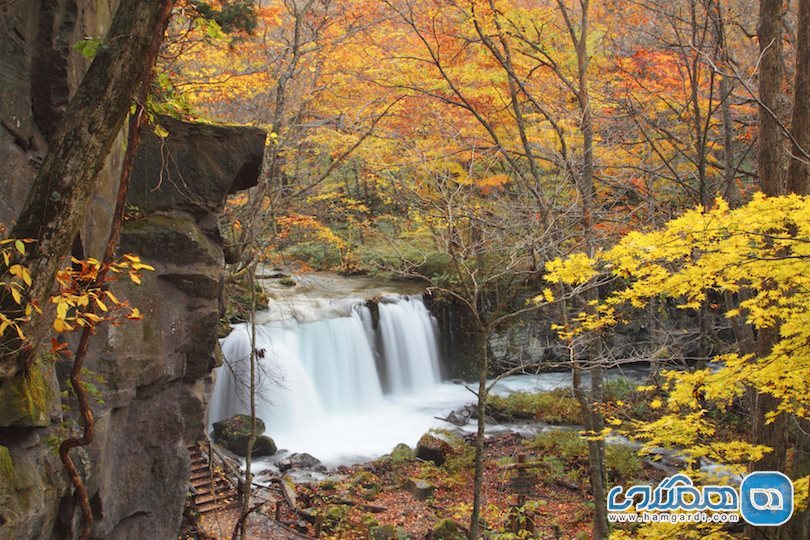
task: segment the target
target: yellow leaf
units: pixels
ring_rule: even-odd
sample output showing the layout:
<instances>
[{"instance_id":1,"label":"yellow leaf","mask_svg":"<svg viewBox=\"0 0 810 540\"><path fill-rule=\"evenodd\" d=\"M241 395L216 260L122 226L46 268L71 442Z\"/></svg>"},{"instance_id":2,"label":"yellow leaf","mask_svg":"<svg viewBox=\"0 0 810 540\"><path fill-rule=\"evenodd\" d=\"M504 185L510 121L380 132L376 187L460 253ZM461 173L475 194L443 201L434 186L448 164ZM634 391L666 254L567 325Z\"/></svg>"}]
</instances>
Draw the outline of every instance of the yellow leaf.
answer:
<instances>
[{"instance_id":1,"label":"yellow leaf","mask_svg":"<svg viewBox=\"0 0 810 540\"><path fill-rule=\"evenodd\" d=\"M161 138L166 138L169 134L169 132L159 124L155 124L154 131L157 136Z\"/></svg>"},{"instance_id":2,"label":"yellow leaf","mask_svg":"<svg viewBox=\"0 0 810 540\"><path fill-rule=\"evenodd\" d=\"M68 307L69 307L67 303L60 300L57 305L57 320L64 320L67 315Z\"/></svg>"},{"instance_id":3,"label":"yellow leaf","mask_svg":"<svg viewBox=\"0 0 810 540\"><path fill-rule=\"evenodd\" d=\"M130 273L129 276L132 282L136 283L137 284L141 284L142 282L140 278L137 274L133 273Z\"/></svg>"},{"instance_id":4,"label":"yellow leaf","mask_svg":"<svg viewBox=\"0 0 810 540\"><path fill-rule=\"evenodd\" d=\"M97 315L96 315L92 313L83 313L83 318L93 323L98 323L102 321L103 319Z\"/></svg>"},{"instance_id":5,"label":"yellow leaf","mask_svg":"<svg viewBox=\"0 0 810 540\"><path fill-rule=\"evenodd\" d=\"M111 301L115 304L120 304L120 302L111 291L105 291L105 293L109 299Z\"/></svg>"},{"instance_id":6,"label":"yellow leaf","mask_svg":"<svg viewBox=\"0 0 810 540\"><path fill-rule=\"evenodd\" d=\"M107 313L108 309L106 305L98 298L95 298L95 301L100 310Z\"/></svg>"},{"instance_id":7,"label":"yellow leaf","mask_svg":"<svg viewBox=\"0 0 810 540\"><path fill-rule=\"evenodd\" d=\"M31 286L32 284L32 279L30 274L27 268L23 267L22 270L22 278L26 285Z\"/></svg>"},{"instance_id":8,"label":"yellow leaf","mask_svg":"<svg viewBox=\"0 0 810 540\"><path fill-rule=\"evenodd\" d=\"M22 279L22 266L18 264L14 264L16 265L12 265L9 269L9 273L21 279Z\"/></svg>"},{"instance_id":9,"label":"yellow leaf","mask_svg":"<svg viewBox=\"0 0 810 540\"><path fill-rule=\"evenodd\" d=\"M16 288L12 287L11 289L11 293L14 300L18 305L22 303L22 297L18 290Z\"/></svg>"},{"instance_id":10,"label":"yellow leaf","mask_svg":"<svg viewBox=\"0 0 810 540\"><path fill-rule=\"evenodd\" d=\"M25 254L25 247L24 243L20 240L16 240L15 243L15 247L20 254L24 256Z\"/></svg>"},{"instance_id":11,"label":"yellow leaf","mask_svg":"<svg viewBox=\"0 0 810 540\"><path fill-rule=\"evenodd\" d=\"M61 333L67 330L67 325L64 320L58 318L54 320L53 325L54 330L58 333Z\"/></svg>"}]
</instances>

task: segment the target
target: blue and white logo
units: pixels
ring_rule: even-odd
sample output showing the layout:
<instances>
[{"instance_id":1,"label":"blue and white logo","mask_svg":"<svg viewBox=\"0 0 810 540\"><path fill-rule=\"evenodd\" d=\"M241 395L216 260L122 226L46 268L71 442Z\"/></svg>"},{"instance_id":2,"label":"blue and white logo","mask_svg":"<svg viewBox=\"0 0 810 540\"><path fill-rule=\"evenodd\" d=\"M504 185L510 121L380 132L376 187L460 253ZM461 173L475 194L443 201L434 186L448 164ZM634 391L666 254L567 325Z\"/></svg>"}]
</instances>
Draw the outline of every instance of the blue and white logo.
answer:
<instances>
[{"instance_id":1,"label":"blue and white logo","mask_svg":"<svg viewBox=\"0 0 810 540\"><path fill-rule=\"evenodd\" d=\"M752 472L744 478L740 487L740 509L743 519L750 524L757 526L775 526L783 524L789 520L793 512L793 486L791 481L784 473L770 471L766 472Z\"/></svg>"}]
</instances>

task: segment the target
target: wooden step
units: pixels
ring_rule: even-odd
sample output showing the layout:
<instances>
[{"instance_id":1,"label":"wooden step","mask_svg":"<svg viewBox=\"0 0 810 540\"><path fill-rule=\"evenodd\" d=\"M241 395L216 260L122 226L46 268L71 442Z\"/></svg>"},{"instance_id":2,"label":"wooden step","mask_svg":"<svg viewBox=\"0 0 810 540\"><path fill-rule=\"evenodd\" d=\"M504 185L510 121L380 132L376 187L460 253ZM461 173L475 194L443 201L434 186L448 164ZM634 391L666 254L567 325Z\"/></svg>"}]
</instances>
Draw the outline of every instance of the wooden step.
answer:
<instances>
[{"instance_id":1,"label":"wooden step","mask_svg":"<svg viewBox=\"0 0 810 540\"><path fill-rule=\"evenodd\" d=\"M200 469L196 471L192 471L190 477L190 481L193 482L199 480L206 479L210 479L212 475L211 471L207 468L203 468L205 469ZM215 474L212 476L217 477L217 475Z\"/></svg>"},{"instance_id":2,"label":"wooden step","mask_svg":"<svg viewBox=\"0 0 810 540\"><path fill-rule=\"evenodd\" d=\"M233 489L230 483L223 479L216 479L213 483L209 481L206 482L192 483L192 485L197 495L203 494L208 492L217 491L223 491Z\"/></svg>"},{"instance_id":3,"label":"wooden step","mask_svg":"<svg viewBox=\"0 0 810 540\"><path fill-rule=\"evenodd\" d=\"M238 499L237 493L233 490L228 491L220 491L215 494L211 494L195 497L195 503L199 509L199 507L208 503L217 502L224 503Z\"/></svg>"},{"instance_id":4,"label":"wooden step","mask_svg":"<svg viewBox=\"0 0 810 540\"><path fill-rule=\"evenodd\" d=\"M202 505L197 505L197 510L200 514L204 514L215 511L219 511L232 508L237 508L240 504L238 500L233 500L235 501L224 504L220 503L210 503Z\"/></svg>"}]
</instances>

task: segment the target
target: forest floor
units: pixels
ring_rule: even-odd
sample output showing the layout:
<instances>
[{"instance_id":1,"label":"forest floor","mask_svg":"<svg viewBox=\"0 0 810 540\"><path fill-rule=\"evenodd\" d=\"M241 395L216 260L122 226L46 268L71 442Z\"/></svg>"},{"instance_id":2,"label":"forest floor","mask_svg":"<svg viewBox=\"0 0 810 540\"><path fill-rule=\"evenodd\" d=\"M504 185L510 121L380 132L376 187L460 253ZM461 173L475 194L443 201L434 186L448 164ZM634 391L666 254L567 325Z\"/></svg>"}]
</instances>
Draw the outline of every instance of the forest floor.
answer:
<instances>
[{"instance_id":1,"label":"forest floor","mask_svg":"<svg viewBox=\"0 0 810 540\"><path fill-rule=\"evenodd\" d=\"M297 525L308 537L315 537L319 527L321 539L464 539L473 501L473 446L458 437L443 465L419 459L405 448L374 461L346 467L340 467L322 483L297 485L297 503L302 512L295 516L284 504L281 519L289 525ZM529 440L517 434L502 434L487 438L482 509L482 516L486 538L497 538L508 533L522 531L520 538L559 538L582 539L590 537L593 502L589 493L586 448L575 431L549 431ZM270 502L251 515L247 538L297 538L272 523L276 503ZM230 538L238 515L237 508L205 516L202 522L209 538ZM612 477L656 475L637 462L617 464L614 457L608 472ZM531 465L521 487L516 480L518 455ZM525 503L519 508L517 490L524 493ZM622 459L634 460L628 452Z\"/></svg>"}]
</instances>

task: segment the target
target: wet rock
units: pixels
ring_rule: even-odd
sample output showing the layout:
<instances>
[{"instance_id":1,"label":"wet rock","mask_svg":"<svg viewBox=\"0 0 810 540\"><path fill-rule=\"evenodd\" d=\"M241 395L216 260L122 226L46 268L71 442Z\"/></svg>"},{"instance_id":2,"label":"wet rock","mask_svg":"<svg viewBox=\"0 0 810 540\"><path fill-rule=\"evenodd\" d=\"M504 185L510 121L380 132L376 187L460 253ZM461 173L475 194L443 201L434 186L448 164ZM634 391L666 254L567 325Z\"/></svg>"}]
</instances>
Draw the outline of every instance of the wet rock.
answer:
<instances>
[{"instance_id":1,"label":"wet rock","mask_svg":"<svg viewBox=\"0 0 810 540\"><path fill-rule=\"evenodd\" d=\"M473 406L469 405L457 410L451 411L444 420L454 425L461 427L469 423L470 419L474 417L475 411Z\"/></svg>"},{"instance_id":2,"label":"wet rock","mask_svg":"<svg viewBox=\"0 0 810 540\"><path fill-rule=\"evenodd\" d=\"M417 444L416 451L416 457L426 461L432 461L437 465L441 465L445 462L447 458L452 452L452 447L447 441L432 433L427 433L422 436Z\"/></svg>"},{"instance_id":3,"label":"wet rock","mask_svg":"<svg viewBox=\"0 0 810 540\"><path fill-rule=\"evenodd\" d=\"M220 445L240 456L246 456L250 433L250 417L245 415L236 415L228 419L214 423L214 439ZM265 425L260 419L256 417L256 437L253 448L253 455L257 457L272 455L277 452L277 447L274 441L269 437L262 435L265 429Z\"/></svg>"},{"instance_id":4,"label":"wet rock","mask_svg":"<svg viewBox=\"0 0 810 540\"><path fill-rule=\"evenodd\" d=\"M290 278L290 275L283 272L274 271L274 272L263 274L257 274L255 279L281 279Z\"/></svg>"},{"instance_id":5,"label":"wet rock","mask_svg":"<svg viewBox=\"0 0 810 540\"><path fill-rule=\"evenodd\" d=\"M318 459L307 453L294 453L277 462L276 465L282 473L294 469L308 469L312 470L325 471L326 469Z\"/></svg>"},{"instance_id":6,"label":"wet rock","mask_svg":"<svg viewBox=\"0 0 810 540\"><path fill-rule=\"evenodd\" d=\"M277 447L273 439L265 435L261 435L256 438L254 445L252 454L256 457L270 456L275 454L277 451Z\"/></svg>"},{"instance_id":7,"label":"wet rock","mask_svg":"<svg viewBox=\"0 0 810 540\"><path fill-rule=\"evenodd\" d=\"M410 448L407 444L403 443L398 443L394 448L388 456L391 460L395 462L399 462L406 461L412 459L415 455L414 450Z\"/></svg>"}]
</instances>

